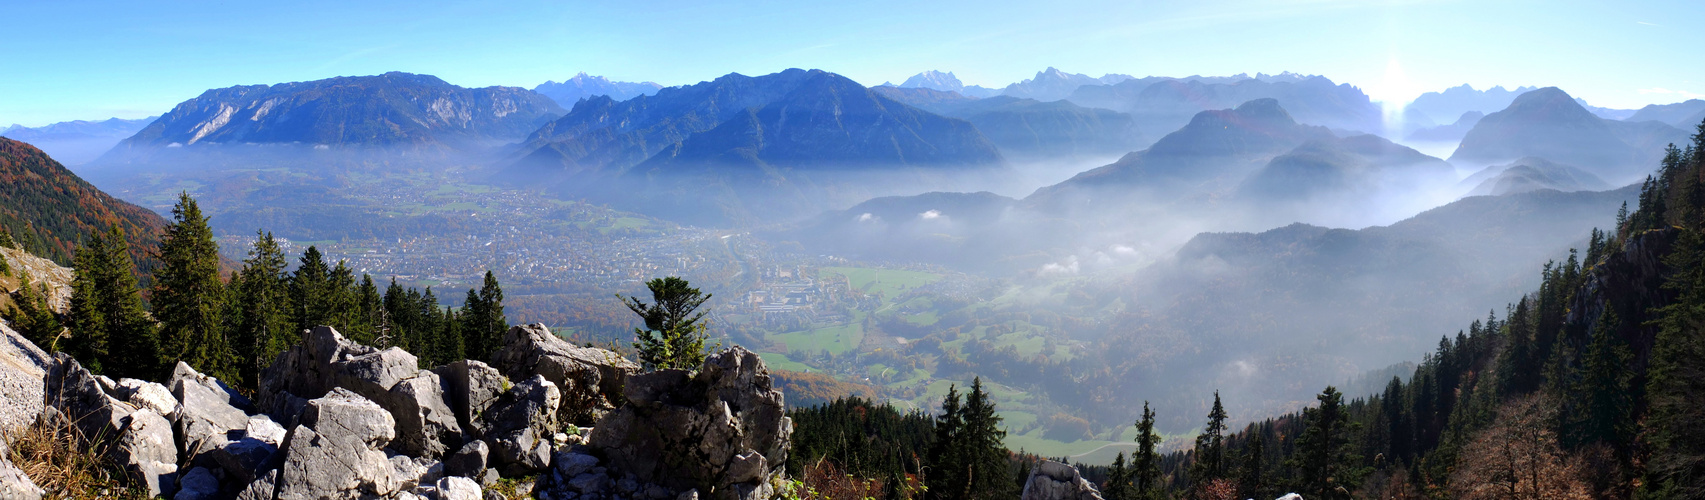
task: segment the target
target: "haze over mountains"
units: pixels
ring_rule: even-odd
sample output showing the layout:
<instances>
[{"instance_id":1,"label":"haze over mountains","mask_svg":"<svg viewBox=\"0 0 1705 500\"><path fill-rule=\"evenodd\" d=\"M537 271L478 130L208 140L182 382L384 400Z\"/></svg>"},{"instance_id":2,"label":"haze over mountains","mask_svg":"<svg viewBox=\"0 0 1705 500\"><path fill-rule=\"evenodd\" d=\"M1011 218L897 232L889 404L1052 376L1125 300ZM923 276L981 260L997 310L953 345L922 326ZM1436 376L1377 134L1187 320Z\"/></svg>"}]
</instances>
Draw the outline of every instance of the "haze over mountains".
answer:
<instances>
[{"instance_id":1,"label":"haze over mountains","mask_svg":"<svg viewBox=\"0 0 1705 500\"><path fill-rule=\"evenodd\" d=\"M1489 114L1477 122L1449 159L1460 167L1474 168L1534 156L1556 161L1565 161L1586 169L1611 182L1625 184L1645 176L1663 153L1663 145L1686 143L1688 134L1680 129L1655 121L1627 122L1605 119L1593 114L1560 89L1549 87L1522 94L1503 110Z\"/></svg>"},{"instance_id":2,"label":"haze over mountains","mask_svg":"<svg viewBox=\"0 0 1705 500\"><path fill-rule=\"evenodd\" d=\"M0 131L0 136L29 143L41 149L60 161L75 165L91 161L103 154L121 141L135 134L159 117L154 116L146 118L131 120L115 118L99 121L80 120L56 123L40 127L30 128L15 124Z\"/></svg>"}]
</instances>

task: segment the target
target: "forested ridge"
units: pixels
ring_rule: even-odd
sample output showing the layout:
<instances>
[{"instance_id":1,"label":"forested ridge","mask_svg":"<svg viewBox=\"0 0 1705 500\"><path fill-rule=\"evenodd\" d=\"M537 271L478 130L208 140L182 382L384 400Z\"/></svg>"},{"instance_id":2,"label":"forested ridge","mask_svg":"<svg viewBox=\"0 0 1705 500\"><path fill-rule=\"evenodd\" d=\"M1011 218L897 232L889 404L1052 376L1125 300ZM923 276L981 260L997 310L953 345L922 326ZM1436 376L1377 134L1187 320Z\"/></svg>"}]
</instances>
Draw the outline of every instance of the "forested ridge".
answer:
<instances>
[{"instance_id":1,"label":"forested ridge","mask_svg":"<svg viewBox=\"0 0 1705 500\"><path fill-rule=\"evenodd\" d=\"M0 137L0 233L4 233L22 249L64 265L69 264L75 249L91 235L103 231L114 225L122 228L129 246L135 249L130 257L148 270L156 261L146 251L158 243L160 230L165 224L164 219L149 210L117 199L95 188L40 150L29 144Z\"/></svg>"}]
</instances>

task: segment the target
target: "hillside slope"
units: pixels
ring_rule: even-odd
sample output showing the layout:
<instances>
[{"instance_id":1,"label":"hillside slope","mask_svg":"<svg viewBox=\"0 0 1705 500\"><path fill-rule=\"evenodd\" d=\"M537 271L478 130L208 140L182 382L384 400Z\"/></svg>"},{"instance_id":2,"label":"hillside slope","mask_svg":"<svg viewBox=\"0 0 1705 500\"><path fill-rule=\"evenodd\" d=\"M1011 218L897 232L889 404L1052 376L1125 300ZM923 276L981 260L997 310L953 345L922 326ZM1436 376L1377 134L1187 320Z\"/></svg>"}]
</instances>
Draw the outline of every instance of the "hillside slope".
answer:
<instances>
[{"instance_id":1,"label":"hillside slope","mask_svg":"<svg viewBox=\"0 0 1705 500\"><path fill-rule=\"evenodd\" d=\"M91 234L117 223L124 230L130 244L132 258L146 270L155 259L147 254L157 246L159 230L167 223L158 214L115 198L97 189L40 150L26 143L0 137L0 227L11 234L20 245L31 253L49 258L61 264L68 264L75 249Z\"/></svg>"}]
</instances>

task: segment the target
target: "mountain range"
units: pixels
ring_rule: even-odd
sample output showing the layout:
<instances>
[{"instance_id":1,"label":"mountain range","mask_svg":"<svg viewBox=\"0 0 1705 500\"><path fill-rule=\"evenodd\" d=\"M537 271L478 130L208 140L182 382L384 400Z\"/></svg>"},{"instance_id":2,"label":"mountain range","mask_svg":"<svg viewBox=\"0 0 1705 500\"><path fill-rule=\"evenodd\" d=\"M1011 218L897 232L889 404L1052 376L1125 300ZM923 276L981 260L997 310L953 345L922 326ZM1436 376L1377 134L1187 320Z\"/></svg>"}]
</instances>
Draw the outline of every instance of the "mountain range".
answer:
<instances>
[{"instance_id":1,"label":"mountain range","mask_svg":"<svg viewBox=\"0 0 1705 500\"><path fill-rule=\"evenodd\" d=\"M341 77L315 81L264 85L240 86L210 90L179 105L122 143L113 151L120 156L161 148L189 148L219 144L297 144L311 146L394 146L461 147L518 140L552 118L562 115L563 109L548 98L525 89L510 87L462 88L432 76L393 72L375 76Z\"/></svg>"},{"instance_id":2,"label":"mountain range","mask_svg":"<svg viewBox=\"0 0 1705 500\"><path fill-rule=\"evenodd\" d=\"M1447 124L1442 121L1462 116L1466 113L1477 112L1482 114L1491 113L1508 107L1518 95L1537 89L1537 87L1519 87L1512 90L1497 85L1485 90L1476 90L1470 85L1465 84L1440 91L1423 93L1404 108L1406 122L1421 124L1419 128Z\"/></svg>"},{"instance_id":3,"label":"mountain range","mask_svg":"<svg viewBox=\"0 0 1705 500\"><path fill-rule=\"evenodd\" d=\"M1500 195L1549 189L1565 192L1606 190L1611 186L1595 175L1577 167L1557 163L1541 158L1529 157L1504 165L1493 165L1462 180L1462 185L1473 186L1467 196Z\"/></svg>"},{"instance_id":4,"label":"mountain range","mask_svg":"<svg viewBox=\"0 0 1705 500\"><path fill-rule=\"evenodd\" d=\"M1429 142L1458 142L1486 115L1479 111L1466 111L1456 121L1450 124L1419 129L1409 133L1405 138L1410 141Z\"/></svg>"},{"instance_id":5,"label":"mountain range","mask_svg":"<svg viewBox=\"0 0 1705 500\"><path fill-rule=\"evenodd\" d=\"M804 217L834 202L854 203L866 195L927 182L939 175L957 175L962 171L1005 166L998 149L968 122L942 116L892 100L839 75L819 70L794 69L757 77L732 74L695 85L668 88L623 102L600 97L580 102L568 114L533 133L521 147L516 164L502 174L503 179L608 201L645 213L708 224ZM893 174L879 179L865 174L875 171ZM612 186L620 186L621 196L612 196Z\"/></svg>"},{"instance_id":6,"label":"mountain range","mask_svg":"<svg viewBox=\"0 0 1705 500\"><path fill-rule=\"evenodd\" d=\"M1691 99L1687 101L1677 103L1660 105L1656 104L1643 107L1625 120L1630 122L1647 121L1657 121L1672 125L1686 131L1691 131L1705 121L1705 100Z\"/></svg>"},{"instance_id":7,"label":"mountain range","mask_svg":"<svg viewBox=\"0 0 1705 500\"><path fill-rule=\"evenodd\" d=\"M156 213L113 197L89 184L41 150L27 143L0 137L0 226L26 251L68 266L77 247L96 231L105 231L114 223L124 230L133 260L145 271L158 260L150 254L157 248L159 232L167 222Z\"/></svg>"},{"instance_id":8,"label":"mountain range","mask_svg":"<svg viewBox=\"0 0 1705 500\"><path fill-rule=\"evenodd\" d=\"M1578 166L1612 183L1628 183L1653 171L1666 143L1685 143L1688 135L1680 129L1655 121L1627 122L1605 119L1591 113L1565 92L1553 86L1520 94L1507 108L1487 115L1475 124L1448 160L1461 167L1477 168L1525 157L1537 157Z\"/></svg>"},{"instance_id":9,"label":"mountain range","mask_svg":"<svg viewBox=\"0 0 1705 500\"><path fill-rule=\"evenodd\" d=\"M966 120L975 126L1009 158L1016 160L1039 160L1080 159L1123 155L1146 144L1131 115L1105 109L1083 107L1064 100L1048 102L1006 96L972 99L956 93L923 88L873 87L874 91L892 99L942 115Z\"/></svg>"},{"instance_id":10,"label":"mountain range","mask_svg":"<svg viewBox=\"0 0 1705 500\"><path fill-rule=\"evenodd\" d=\"M1088 85L1111 85L1135 78L1129 75L1117 74L1107 74L1098 78L1082 74L1067 73L1050 67L1037 73L1033 78L1010 84L1002 90L1001 95L1014 97L1035 99L1039 101L1053 101L1065 98L1080 87Z\"/></svg>"},{"instance_id":11,"label":"mountain range","mask_svg":"<svg viewBox=\"0 0 1705 500\"><path fill-rule=\"evenodd\" d=\"M1067 98L1083 106L1107 108L1132 114L1146 134L1160 135L1184 126L1197 112L1234 107L1248 101L1265 98L1274 98L1300 123L1324 126L1335 130L1374 134L1383 130L1383 113L1361 90L1347 84L1337 84L1323 77L1287 74L1276 77L1239 79L1194 77L1182 79L1156 78L1131 79L1114 85L1082 86Z\"/></svg>"},{"instance_id":12,"label":"mountain range","mask_svg":"<svg viewBox=\"0 0 1705 500\"><path fill-rule=\"evenodd\" d=\"M654 95L662 86L652 82L628 82L612 81L602 76L591 76L582 72L562 82L548 81L535 87L533 91L550 98L565 109L570 109L580 100L596 96L608 96L617 101L622 101L643 95Z\"/></svg>"},{"instance_id":13,"label":"mountain range","mask_svg":"<svg viewBox=\"0 0 1705 500\"><path fill-rule=\"evenodd\" d=\"M102 121L88 121L80 120L55 123L40 127L25 127L15 124L0 131L0 136L28 143L41 149L63 163L75 165L85 163L98 157L126 138L141 130L159 116L130 120L115 118Z\"/></svg>"}]
</instances>

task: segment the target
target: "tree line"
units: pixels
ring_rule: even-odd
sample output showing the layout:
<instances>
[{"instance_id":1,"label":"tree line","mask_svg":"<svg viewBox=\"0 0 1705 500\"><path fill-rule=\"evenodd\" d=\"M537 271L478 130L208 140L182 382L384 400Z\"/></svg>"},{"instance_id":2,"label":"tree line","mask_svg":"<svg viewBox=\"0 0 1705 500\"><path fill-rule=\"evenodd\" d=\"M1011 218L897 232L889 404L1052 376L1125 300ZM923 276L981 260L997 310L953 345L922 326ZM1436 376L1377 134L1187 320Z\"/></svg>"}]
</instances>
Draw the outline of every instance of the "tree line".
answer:
<instances>
[{"instance_id":1,"label":"tree line","mask_svg":"<svg viewBox=\"0 0 1705 500\"><path fill-rule=\"evenodd\" d=\"M459 308L444 306L431 288L404 287L392 279L383 291L369 274L357 275L345 262L328 263L317 247L308 247L292 266L277 239L263 230L239 268L224 276L214 236L195 200L186 193L181 195L152 255L159 262L149 287L141 287L125 231L116 225L90 236L74 253L71 305L66 315L55 315L44 304L45 289L26 285L13 297L18 305L5 311L4 316L27 338L46 349L68 352L97 374L156 380L164 379L179 361L245 388L255 388L262 368L300 339L300 332L318 326L332 326L353 341L381 348L400 347L417 356L424 368L466 358L487 359L499 346L508 327L500 284L488 270L480 287L469 289Z\"/></svg>"}]
</instances>

